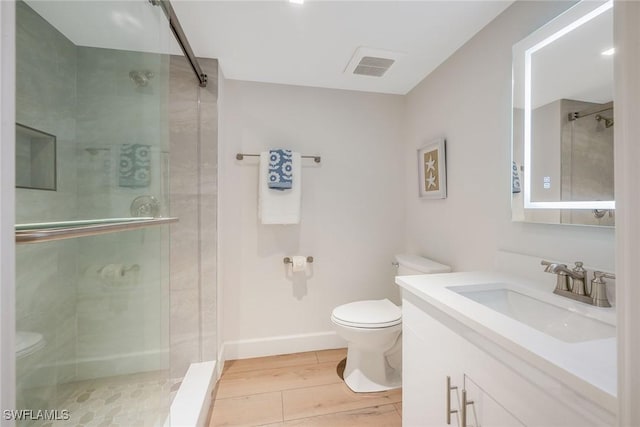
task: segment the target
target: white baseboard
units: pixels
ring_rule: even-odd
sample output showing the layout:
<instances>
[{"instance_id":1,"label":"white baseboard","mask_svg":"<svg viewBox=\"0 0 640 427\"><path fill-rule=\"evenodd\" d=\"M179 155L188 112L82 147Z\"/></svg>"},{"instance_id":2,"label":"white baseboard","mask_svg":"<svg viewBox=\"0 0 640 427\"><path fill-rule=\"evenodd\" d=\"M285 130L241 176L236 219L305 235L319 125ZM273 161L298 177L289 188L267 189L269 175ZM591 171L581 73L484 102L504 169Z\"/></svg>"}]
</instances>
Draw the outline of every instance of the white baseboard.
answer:
<instances>
[{"instance_id":1,"label":"white baseboard","mask_svg":"<svg viewBox=\"0 0 640 427\"><path fill-rule=\"evenodd\" d=\"M220 380L224 366L225 362L225 345L223 342L218 350L218 356L216 368L216 381Z\"/></svg>"},{"instance_id":2,"label":"white baseboard","mask_svg":"<svg viewBox=\"0 0 640 427\"><path fill-rule=\"evenodd\" d=\"M232 360L294 353L329 349L342 348L347 346L346 341L337 335L335 331L269 337L263 338L233 341L228 341L223 344L221 350L222 356L219 360Z\"/></svg>"},{"instance_id":3,"label":"white baseboard","mask_svg":"<svg viewBox=\"0 0 640 427\"><path fill-rule=\"evenodd\" d=\"M190 365L177 393L171 405L170 422L170 427L205 427L211 403L211 396L216 380L216 361L210 361L208 362L194 363Z\"/></svg>"}]
</instances>

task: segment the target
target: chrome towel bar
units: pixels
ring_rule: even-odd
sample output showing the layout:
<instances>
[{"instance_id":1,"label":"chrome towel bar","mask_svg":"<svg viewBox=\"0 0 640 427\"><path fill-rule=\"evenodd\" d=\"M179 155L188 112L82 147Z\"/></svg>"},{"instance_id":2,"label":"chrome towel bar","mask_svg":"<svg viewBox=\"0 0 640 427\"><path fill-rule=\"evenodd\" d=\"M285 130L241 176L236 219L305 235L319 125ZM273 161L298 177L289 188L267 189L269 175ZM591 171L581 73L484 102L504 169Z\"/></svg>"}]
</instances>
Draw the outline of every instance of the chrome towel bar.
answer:
<instances>
[{"instance_id":1,"label":"chrome towel bar","mask_svg":"<svg viewBox=\"0 0 640 427\"><path fill-rule=\"evenodd\" d=\"M32 229L17 230L15 234L16 244L44 242L105 234L144 228L152 226L164 225L178 222L178 218L171 217L129 221L122 221L111 223L83 224L83 225L41 229L36 228Z\"/></svg>"},{"instance_id":2,"label":"chrome towel bar","mask_svg":"<svg viewBox=\"0 0 640 427\"><path fill-rule=\"evenodd\" d=\"M251 154L237 153L236 155L236 159L239 160L243 160L245 156L252 157L258 157L261 155L257 154ZM321 162L321 156L302 155L301 157L304 158L312 158L316 164Z\"/></svg>"}]
</instances>

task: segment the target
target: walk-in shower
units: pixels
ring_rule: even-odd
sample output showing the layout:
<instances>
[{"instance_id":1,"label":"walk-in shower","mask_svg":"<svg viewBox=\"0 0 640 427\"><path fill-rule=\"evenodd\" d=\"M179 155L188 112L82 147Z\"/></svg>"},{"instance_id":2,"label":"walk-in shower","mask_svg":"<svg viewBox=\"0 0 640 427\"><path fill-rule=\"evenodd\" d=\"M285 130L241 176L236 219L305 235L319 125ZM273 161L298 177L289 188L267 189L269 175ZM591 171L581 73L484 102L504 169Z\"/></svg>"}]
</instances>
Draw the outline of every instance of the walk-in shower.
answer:
<instances>
[{"instance_id":1,"label":"walk-in shower","mask_svg":"<svg viewBox=\"0 0 640 427\"><path fill-rule=\"evenodd\" d=\"M175 22L171 26L166 14L172 11L168 2L92 1L17 1L16 6L16 131L17 173L25 184L16 189L16 389L19 426L78 425L169 426L169 405L191 363L215 359L215 227L204 229L198 219L204 213L215 219L215 188L199 184L216 176L206 165L217 164L216 111L217 61L205 60L197 77L192 72L194 58L185 58L185 40L175 43ZM201 84L202 75L212 84Z\"/></svg>"},{"instance_id":2,"label":"walk-in shower","mask_svg":"<svg viewBox=\"0 0 640 427\"><path fill-rule=\"evenodd\" d=\"M599 103L569 100L563 100L563 104L572 109L566 117L567 122L562 131L561 157L562 189L561 197L563 201L600 200L614 200L614 119L614 102ZM613 225L615 219L613 210L596 209L592 210L566 212L562 214L568 222L576 220L582 223L589 223L590 217L598 220L601 225Z\"/></svg>"}]
</instances>

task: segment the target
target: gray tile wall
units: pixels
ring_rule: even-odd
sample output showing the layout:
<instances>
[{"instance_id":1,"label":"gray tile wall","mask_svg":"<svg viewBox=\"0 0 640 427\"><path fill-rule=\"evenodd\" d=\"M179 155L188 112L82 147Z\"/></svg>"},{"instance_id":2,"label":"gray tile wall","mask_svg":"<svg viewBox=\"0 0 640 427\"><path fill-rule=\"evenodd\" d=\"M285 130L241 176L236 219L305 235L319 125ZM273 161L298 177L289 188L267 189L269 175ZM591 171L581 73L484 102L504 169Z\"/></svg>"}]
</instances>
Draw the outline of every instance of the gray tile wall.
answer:
<instances>
[{"instance_id":1,"label":"gray tile wall","mask_svg":"<svg viewBox=\"0 0 640 427\"><path fill-rule=\"evenodd\" d=\"M171 67L169 112L170 122L171 171L170 187L171 214L180 218L180 222L171 228L171 375L183 376L190 363L205 360L215 360L217 356L216 337L216 250L217 232L216 228L217 202L217 133L218 113L217 109L218 69L217 59L201 59L201 64L209 78L207 88L200 88L191 68L183 57L171 56ZM198 95L200 102L198 111Z\"/></svg>"},{"instance_id":2,"label":"gray tile wall","mask_svg":"<svg viewBox=\"0 0 640 427\"><path fill-rule=\"evenodd\" d=\"M57 191L26 189L16 189L16 222L22 223L68 219L74 219L77 211L77 172L75 166L76 140L76 46L51 26L23 2L16 3L16 50L16 121L22 124L57 136L58 184ZM60 392L58 384L72 380L75 376L75 354L76 329L75 318L76 284L78 279L77 242L72 240L45 244L17 246L16 255L17 270L16 285L17 332L37 332L45 338L45 348L33 354L17 360L18 406L29 408L53 408L54 399Z\"/></svg>"},{"instance_id":3,"label":"gray tile wall","mask_svg":"<svg viewBox=\"0 0 640 427\"><path fill-rule=\"evenodd\" d=\"M169 92L169 59L168 55L85 47L78 47L78 111L77 116L78 162L78 209L86 218L129 217L131 204L138 196L153 196L160 202L163 213L168 212L168 139L167 104ZM168 231L159 229L148 229L140 231L121 233L80 240L78 260L81 274L78 289L77 321L78 378L85 379L168 368L168 304L164 301L168 295L168 273L164 266L169 261L164 246L168 245ZM122 144L143 144L151 146L149 186L140 188L120 187L118 165ZM148 71L154 73L147 86L137 86L128 74L132 71ZM124 277L108 277L103 272L115 266L123 266Z\"/></svg>"},{"instance_id":4,"label":"gray tile wall","mask_svg":"<svg viewBox=\"0 0 640 427\"><path fill-rule=\"evenodd\" d=\"M18 190L18 222L29 222L129 216L130 203L139 195L152 195L160 201L162 214L181 217L176 226L36 245L18 246L17 308L19 329L43 333L48 347L18 362L19 396L21 407L52 408L64 397L62 384L71 381L168 367L171 356L171 376L182 377L191 362L216 359L216 327L217 93L217 60L202 59L210 84L201 90L184 58L162 55L75 46L24 3L18 2L17 120L24 124L58 136L58 191L52 192L37 190ZM117 164L120 145L134 143L152 145L151 182L148 188L131 189L118 186ZM155 74L148 86L138 88L128 76L131 70L149 70ZM101 273L107 265L124 265L128 275L115 281Z\"/></svg>"}]
</instances>

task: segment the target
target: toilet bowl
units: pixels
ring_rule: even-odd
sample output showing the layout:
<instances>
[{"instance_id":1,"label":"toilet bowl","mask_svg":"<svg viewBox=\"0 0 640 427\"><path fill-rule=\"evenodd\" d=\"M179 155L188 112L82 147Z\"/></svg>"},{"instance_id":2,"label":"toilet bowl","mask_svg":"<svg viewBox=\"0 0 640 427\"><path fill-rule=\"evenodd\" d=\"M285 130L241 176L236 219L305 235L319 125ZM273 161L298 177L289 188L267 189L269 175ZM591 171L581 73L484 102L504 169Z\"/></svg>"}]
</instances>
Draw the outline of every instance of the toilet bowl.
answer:
<instances>
[{"instance_id":1,"label":"toilet bowl","mask_svg":"<svg viewBox=\"0 0 640 427\"><path fill-rule=\"evenodd\" d=\"M401 347L402 313L400 308L388 299L358 301L340 305L333 310L331 317L332 324L338 335L348 342L347 360L344 375L344 382L355 392L377 392L401 387ZM451 271L450 267L425 258L411 255L396 255L396 264L398 268L398 275L405 275L447 273Z\"/></svg>"},{"instance_id":2,"label":"toilet bowl","mask_svg":"<svg viewBox=\"0 0 640 427\"><path fill-rule=\"evenodd\" d=\"M389 352L398 351L402 327L401 322L401 309L388 299L359 301L339 306L332 313L331 320L337 333L348 342L347 361L343 377L345 382L354 392L372 392L393 389L401 386L401 374L399 369L392 367L388 361Z\"/></svg>"},{"instance_id":3,"label":"toilet bowl","mask_svg":"<svg viewBox=\"0 0 640 427\"><path fill-rule=\"evenodd\" d=\"M45 341L42 335L38 333L25 331L16 331L16 335L15 339L16 343L16 358L20 359L30 355L42 349L45 345Z\"/></svg>"}]
</instances>

